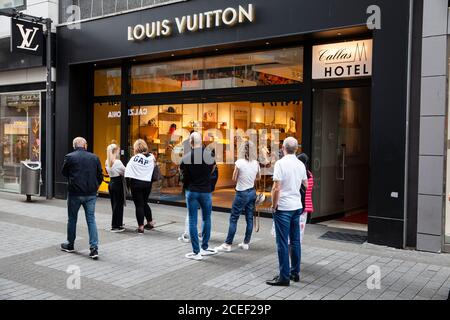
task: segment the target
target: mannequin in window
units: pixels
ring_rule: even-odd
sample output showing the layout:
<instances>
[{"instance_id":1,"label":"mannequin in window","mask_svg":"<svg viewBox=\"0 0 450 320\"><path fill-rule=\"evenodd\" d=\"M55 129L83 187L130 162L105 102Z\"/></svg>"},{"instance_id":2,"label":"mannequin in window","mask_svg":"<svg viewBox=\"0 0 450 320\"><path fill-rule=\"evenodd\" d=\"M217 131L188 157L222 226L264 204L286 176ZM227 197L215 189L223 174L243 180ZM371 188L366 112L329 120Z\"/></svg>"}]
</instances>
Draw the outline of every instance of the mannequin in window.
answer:
<instances>
[{"instance_id":1,"label":"mannequin in window","mask_svg":"<svg viewBox=\"0 0 450 320\"><path fill-rule=\"evenodd\" d=\"M296 122L294 118L292 117L291 116L289 123L289 128L288 132L291 134L296 134Z\"/></svg>"}]
</instances>

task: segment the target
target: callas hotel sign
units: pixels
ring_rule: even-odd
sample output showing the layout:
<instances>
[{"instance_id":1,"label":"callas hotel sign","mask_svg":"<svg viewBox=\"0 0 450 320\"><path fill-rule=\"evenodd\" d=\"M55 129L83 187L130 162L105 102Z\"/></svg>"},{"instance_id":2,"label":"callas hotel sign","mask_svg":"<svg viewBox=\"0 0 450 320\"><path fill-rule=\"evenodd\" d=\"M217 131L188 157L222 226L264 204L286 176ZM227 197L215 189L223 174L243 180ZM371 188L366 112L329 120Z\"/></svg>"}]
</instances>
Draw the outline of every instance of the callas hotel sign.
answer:
<instances>
[{"instance_id":1,"label":"callas hotel sign","mask_svg":"<svg viewBox=\"0 0 450 320\"><path fill-rule=\"evenodd\" d=\"M313 49L313 79L317 80L343 78L351 78L368 77L372 75L372 60L373 40L361 40L314 46Z\"/></svg>"}]
</instances>

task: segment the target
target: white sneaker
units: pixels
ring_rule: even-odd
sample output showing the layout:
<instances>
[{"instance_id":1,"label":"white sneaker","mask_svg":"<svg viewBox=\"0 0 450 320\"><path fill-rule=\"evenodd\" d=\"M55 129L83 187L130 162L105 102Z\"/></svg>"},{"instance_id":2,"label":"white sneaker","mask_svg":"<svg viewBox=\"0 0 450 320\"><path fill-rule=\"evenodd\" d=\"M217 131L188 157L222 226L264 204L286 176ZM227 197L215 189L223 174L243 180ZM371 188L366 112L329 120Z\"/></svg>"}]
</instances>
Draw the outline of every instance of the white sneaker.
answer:
<instances>
[{"instance_id":1,"label":"white sneaker","mask_svg":"<svg viewBox=\"0 0 450 320\"><path fill-rule=\"evenodd\" d=\"M189 243L190 241L190 240L189 236L185 233L183 233L178 239L178 241L185 243Z\"/></svg>"},{"instance_id":2,"label":"white sneaker","mask_svg":"<svg viewBox=\"0 0 450 320\"><path fill-rule=\"evenodd\" d=\"M240 245L239 243L239 248L243 250L249 250L249 244L241 243Z\"/></svg>"},{"instance_id":3,"label":"white sneaker","mask_svg":"<svg viewBox=\"0 0 450 320\"><path fill-rule=\"evenodd\" d=\"M231 245L225 244L227 243L225 243L220 246L215 248L216 251L221 252L231 252L232 250L232 249Z\"/></svg>"},{"instance_id":4,"label":"white sneaker","mask_svg":"<svg viewBox=\"0 0 450 320\"><path fill-rule=\"evenodd\" d=\"M219 252L215 249L211 249L209 248L205 250L201 249L200 254L202 256L210 256L215 255Z\"/></svg>"},{"instance_id":5,"label":"white sneaker","mask_svg":"<svg viewBox=\"0 0 450 320\"><path fill-rule=\"evenodd\" d=\"M203 260L203 258L201 254L190 253L185 255L185 256L187 259L196 260L194 261L199 261Z\"/></svg>"}]
</instances>

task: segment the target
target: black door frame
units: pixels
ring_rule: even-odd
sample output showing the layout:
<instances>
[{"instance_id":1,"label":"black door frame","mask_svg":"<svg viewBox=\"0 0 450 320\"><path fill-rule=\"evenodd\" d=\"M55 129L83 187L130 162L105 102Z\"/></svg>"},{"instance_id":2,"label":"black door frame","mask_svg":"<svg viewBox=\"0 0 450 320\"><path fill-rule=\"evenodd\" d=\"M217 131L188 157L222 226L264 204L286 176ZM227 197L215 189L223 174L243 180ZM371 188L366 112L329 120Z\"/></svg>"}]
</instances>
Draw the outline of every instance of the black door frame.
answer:
<instances>
[{"instance_id":1,"label":"black door frame","mask_svg":"<svg viewBox=\"0 0 450 320\"><path fill-rule=\"evenodd\" d=\"M370 88L372 93L372 78L364 78L362 79L348 79L334 80L322 81L320 80L316 81L312 81L311 104L311 122L313 118L312 116L314 111L314 94L316 90L329 89L357 88L365 87ZM345 212L324 217L316 218L312 218L309 220L313 223L318 223L326 221L335 220L341 218L345 216ZM372 164L372 158L371 154L372 150L370 147L369 156L369 171ZM312 147L310 153L312 160L313 154ZM370 121L371 129L372 127L372 115ZM369 204L370 198L368 193L368 206ZM311 123L311 131L313 133L313 128ZM312 140L310 145L312 146ZM369 174L369 180L370 178L370 172ZM371 112L372 114L372 107ZM370 182L369 187L370 189ZM311 138L312 139L312 133ZM368 138L371 139L371 137Z\"/></svg>"}]
</instances>

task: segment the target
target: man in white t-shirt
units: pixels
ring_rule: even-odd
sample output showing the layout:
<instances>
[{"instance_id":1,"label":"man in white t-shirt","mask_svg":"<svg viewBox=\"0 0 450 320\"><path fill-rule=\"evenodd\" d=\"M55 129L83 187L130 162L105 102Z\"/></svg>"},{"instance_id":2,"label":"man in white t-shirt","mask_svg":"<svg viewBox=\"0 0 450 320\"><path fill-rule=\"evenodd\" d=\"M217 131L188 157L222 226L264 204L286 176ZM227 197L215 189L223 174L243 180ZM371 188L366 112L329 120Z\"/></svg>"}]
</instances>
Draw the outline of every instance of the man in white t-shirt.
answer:
<instances>
[{"instance_id":1,"label":"man in white t-shirt","mask_svg":"<svg viewBox=\"0 0 450 320\"><path fill-rule=\"evenodd\" d=\"M273 179L274 183L272 191L272 209L274 212L274 219L276 234L276 240L278 251L279 265L280 273L273 280L265 282L269 285L276 286L290 286L290 280L299 282L301 253L299 220L303 210L300 191L302 183L306 188L308 185L308 180L305 165L295 156L298 149L298 141L292 137L288 137L283 144L283 152L285 156L275 164ZM291 262L290 264L289 245L289 238L291 249Z\"/></svg>"}]
</instances>

